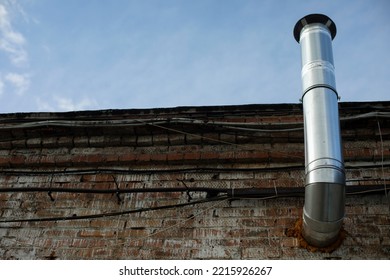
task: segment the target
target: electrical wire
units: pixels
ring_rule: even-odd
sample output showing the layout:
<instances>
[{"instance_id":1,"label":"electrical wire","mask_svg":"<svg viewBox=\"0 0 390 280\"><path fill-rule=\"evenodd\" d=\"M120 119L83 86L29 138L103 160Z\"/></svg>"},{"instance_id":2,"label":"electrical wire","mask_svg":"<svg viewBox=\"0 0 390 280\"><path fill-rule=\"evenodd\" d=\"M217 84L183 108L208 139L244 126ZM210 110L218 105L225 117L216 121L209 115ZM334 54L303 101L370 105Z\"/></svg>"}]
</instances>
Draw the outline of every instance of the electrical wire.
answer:
<instances>
[{"instance_id":1,"label":"electrical wire","mask_svg":"<svg viewBox=\"0 0 390 280\"><path fill-rule=\"evenodd\" d=\"M128 214L144 212L171 208L184 207L188 205L192 205L195 203L203 203L215 201L219 201L217 203L210 206L192 215L191 216L172 225L161 229L141 237L135 238L131 238L132 241L142 241L172 229L180 227L188 221L193 219L203 214L207 211L214 208L222 203L233 198L220 196L216 198L204 200L203 199L189 203L185 203L173 205L161 206L163 207L144 208L118 212L101 214L81 216L73 216L59 219L58 217L46 218L45 221L55 221L53 222L68 220L100 218L107 217L119 216ZM0 223L31 222L38 222L43 221L42 217L41 219L17 219L5 221L6 220L0 221ZM117 236L117 240L114 245L107 247L107 245L98 246L92 247L95 249L106 249L110 247L125 246L129 239L119 242L118 241L118 234ZM278 194L261 198L235 197L235 199L252 199L261 200L274 199L278 197ZM37 246L35 245L24 241L14 240L15 243L31 246ZM354 194L367 194L369 191L361 191L359 192L354 192ZM352 193L347 192L348 195Z\"/></svg>"},{"instance_id":2,"label":"electrical wire","mask_svg":"<svg viewBox=\"0 0 390 280\"><path fill-rule=\"evenodd\" d=\"M12 193L39 192L62 193L80 193L103 194L115 194L138 193L162 193L185 192L195 192L218 193L226 193L227 189L216 188L200 187L169 187L165 188L161 187L155 188L143 188L121 189L104 189L82 188L67 188L45 187L19 187L15 188L0 188L0 193Z\"/></svg>"},{"instance_id":3,"label":"electrical wire","mask_svg":"<svg viewBox=\"0 0 390 280\"><path fill-rule=\"evenodd\" d=\"M16 128L30 128L55 126L88 127L127 126L132 126L147 125L189 136L214 142L237 147L244 150L255 151L253 147L212 138L164 126L160 124L194 124L210 126L211 125L228 129L234 129L243 131L258 132L285 132L301 130L303 129L302 123L274 123L270 124L250 123L241 123L201 120L185 118L176 118L168 119L157 118L153 119L141 119L98 121L100 120L88 121L50 120L23 123L19 123L11 125L0 126L0 130ZM366 118L379 117L386 118L390 117L390 113L386 112L371 112L369 113L341 118L341 121L362 119ZM247 128L248 124L250 126L262 126L267 125L267 127L286 125L300 125L300 127L296 128L273 129L255 128ZM297 158L301 159L304 156L292 155L288 153L271 151L273 150L267 148L267 151L289 157Z\"/></svg>"},{"instance_id":4,"label":"electrical wire","mask_svg":"<svg viewBox=\"0 0 390 280\"><path fill-rule=\"evenodd\" d=\"M298 188L276 188L268 188L258 189L254 188L236 189L227 189L221 192L223 195L218 194L211 197L207 197L203 199L176 204L159 206L147 208L141 208L123 211L78 216L54 217L32 218L26 219L12 219L0 220L0 224L4 223L27 222L65 221L69 220L92 219L110 217L135 213L175 208L224 199L232 199L236 200L243 199L270 199L292 197L304 197L304 187L300 187ZM346 194L349 195L374 194L383 193L384 187L382 186L346 186ZM152 192L150 191L159 192L161 190L153 189L155 190L145 189L137 189L136 192ZM181 187L176 190L170 190L173 192L183 191ZM107 190L107 193L111 193L116 190ZM195 188L191 191L196 191ZM47 189L41 191L45 191L49 190Z\"/></svg>"},{"instance_id":5,"label":"electrical wire","mask_svg":"<svg viewBox=\"0 0 390 280\"><path fill-rule=\"evenodd\" d=\"M274 187L256 188L224 188L202 187L156 187L142 188L120 189L119 188L113 189L73 188L40 187L28 187L6 188L0 188L0 193L74 193L105 194L120 194L143 193L184 193L194 192L207 193L209 197L215 197L220 194L224 194L230 197L247 197L251 196L260 198L275 194L279 197L294 196L301 196L304 192L305 187L277 187L274 183ZM347 190L347 193L352 194L362 191L375 192L386 190L385 186L379 185L374 185L352 185L346 186ZM356 180L350 180L346 182L356 182ZM358 182L365 181L363 180L358 180Z\"/></svg>"},{"instance_id":6,"label":"electrical wire","mask_svg":"<svg viewBox=\"0 0 390 280\"><path fill-rule=\"evenodd\" d=\"M199 216L221 204L226 201L228 201L228 198L224 198L226 199L222 199L215 204L214 204L207 208L195 214L190 217L178 222L175 224L171 226L169 226L160 230L143 237L135 240L143 240L159 234L166 231L171 229L176 228L190 220L194 219L194 218ZM125 242L122 243L125 244Z\"/></svg>"},{"instance_id":7,"label":"electrical wire","mask_svg":"<svg viewBox=\"0 0 390 280\"><path fill-rule=\"evenodd\" d=\"M14 219L0 220L0 224L9 223L32 222L52 222L73 220L92 219L110 217L125 215L136 213L140 213L144 212L169 209L176 208L204 203L220 200L225 200L228 196L218 196L216 197L196 200L191 202L182 203L169 205L155 206L157 207L140 208L122 211L87 215L82 215L78 216L76 215L61 217L48 217L36 218L18 219Z\"/></svg>"},{"instance_id":8,"label":"electrical wire","mask_svg":"<svg viewBox=\"0 0 390 280\"><path fill-rule=\"evenodd\" d=\"M132 126L147 125L170 131L224 144L237 146L244 149L248 148L247 146L211 138L160 125L163 124L187 124L210 125L227 128L232 128L241 130L269 132L278 131L294 131L302 128L273 129L247 128L249 127L265 125L269 126L292 125L301 125L301 123L275 123L271 124L251 123L242 123L209 121L183 118L161 119L156 118L141 120L137 119L133 120L78 121L58 120L34 121L26 123L0 126L0 130L18 128L30 128L54 126L77 126L82 127L89 126L93 127L120 126ZM91 193L128 193L142 191L138 189L129 190L120 189L110 190L78 189L50 188L2 188L0 192L68 192ZM370 112L368 113L341 118L341 121L365 119L366 118L390 118L390 113L386 112ZM90 174L94 172L113 172L106 170L68 171L39 171L35 172L27 171L23 171L29 174L41 175L50 174L68 174L72 173L76 174ZM219 190L207 188L199 188L190 191L204 191L208 193L225 192L229 193L229 190ZM144 192L167 191L188 191L188 187L174 190L158 188L158 189L141 190ZM384 178L384 168L383 141L379 121L378 123L379 132L382 145L382 173ZM21 174L22 172L18 171L14 172L10 171L1 171L3 174L8 173ZM156 173L156 170L151 171L139 170L138 172ZM384 179L384 189L387 195L386 179ZM291 158L290 154L279 152ZM123 171L115 170L115 172L130 172L128 171ZM372 192L370 189L361 193ZM250 150L254 150L253 147L249 147ZM167 170L161 171L166 172Z\"/></svg>"},{"instance_id":9,"label":"electrical wire","mask_svg":"<svg viewBox=\"0 0 390 280\"><path fill-rule=\"evenodd\" d=\"M47 170L15 169L16 168L9 169L3 168L0 170L0 174L7 176L38 176L71 175L85 175L108 174L121 174L125 175L144 174L178 173L194 173L203 172L208 173L231 172L277 172L281 170L285 171L304 170L304 166L302 162L301 164L286 164L263 167L250 167L246 168L240 167L194 167L182 168L172 167L157 169L140 169L118 168L98 168L76 169L69 168L56 170ZM349 162L345 162L345 169L348 170L366 169L373 168L390 167L390 161L384 161L381 163Z\"/></svg>"},{"instance_id":10,"label":"electrical wire","mask_svg":"<svg viewBox=\"0 0 390 280\"><path fill-rule=\"evenodd\" d=\"M60 175L85 175L108 174L122 174L126 175L139 174L150 174L173 173L191 173L204 172L208 173L223 172L249 172L264 171L268 172L273 171L284 170L288 171L295 170L300 170L304 168L303 164L297 164L295 165L290 164L286 165L280 165L271 167L251 168L220 167L201 167L177 168L147 169L137 169L105 168L101 168L75 169L53 170L48 171L46 170L17 169L6 169L4 168L0 170L0 174L8 176L37 176Z\"/></svg>"},{"instance_id":11,"label":"electrical wire","mask_svg":"<svg viewBox=\"0 0 390 280\"><path fill-rule=\"evenodd\" d=\"M186 223L187 221L192 220L197 217L212 209L221 204L224 202L228 201L228 198L224 199L218 200L214 200L218 202L198 212L185 219L178 222L170 226L161 229L149 234L148 235L136 238L131 238L131 241L134 241L145 240L153 236L155 236L171 229L177 228L182 225ZM121 246L125 245L128 241L127 240L119 242L118 243L118 239L119 235L116 235L116 241L114 245L112 246ZM16 240L13 241L16 243L31 246L37 246L35 245L27 242ZM107 249L106 245L102 246L95 246L92 248L97 249ZM119 219L120 215L118 215L118 221L119 223Z\"/></svg>"},{"instance_id":12,"label":"electrical wire","mask_svg":"<svg viewBox=\"0 0 390 280\"><path fill-rule=\"evenodd\" d=\"M87 120L83 121L77 120L67 120L61 119L33 121L30 120L24 123L20 123L10 124L10 120L2 120L5 121L9 121L4 125L0 125L0 130L3 130L19 128L26 128L49 127L53 126L56 127L100 127L123 126L138 126L148 124L152 125L169 124L191 124L209 126L213 126L235 128L241 128L257 126L277 127L284 126L295 126L299 125L300 127L291 129L303 129L302 122L276 123L260 123L237 122L205 120L186 118L149 118L147 119L131 119L109 120ZM352 116L340 117L340 121L344 121L357 120L371 118L390 118L390 112L375 111L367 113ZM259 128L258 131L286 131L283 129L276 129L272 130Z\"/></svg>"},{"instance_id":13,"label":"electrical wire","mask_svg":"<svg viewBox=\"0 0 390 280\"><path fill-rule=\"evenodd\" d=\"M252 146L251 146L240 144L230 142L201 135L188 132L181 130L176 129L160 125L155 122L145 122L142 120L134 120L144 125L147 125L155 127L180 134L210 141L217 143L221 143L227 145L234 146L241 149L242 150L252 151L256 151L256 149ZM292 155L288 153L282 152L275 152L271 148L267 149L262 151L273 152L274 154L278 154L283 156L301 159L303 158L303 154L302 156L296 155ZM30 127L35 127L36 124L26 123L28 124L21 124L24 126L29 127L29 125L33 125ZM75 126L77 126L76 123ZM55 123L54 121L53 124ZM1 126L0 129L1 131Z\"/></svg>"},{"instance_id":14,"label":"electrical wire","mask_svg":"<svg viewBox=\"0 0 390 280\"><path fill-rule=\"evenodd\" d=\"M240 148L242 150L252 151L256 151L258 149L256 149L252 146L251 146L240 144L230 142L212 138L201 135L191 133L180 130L175 129L159 125L157 125L153 123L147 123L147 125L153 126L158 128L163 129L177 133L194 137L206 140L233 146ZM268 149L263 149L263 151L272 152L275 154L277 154L289 157L302 159L305 156L301 156L293 155L288 153L280 152L275 151L270 148Z\"/></svg>"}]
</instances>

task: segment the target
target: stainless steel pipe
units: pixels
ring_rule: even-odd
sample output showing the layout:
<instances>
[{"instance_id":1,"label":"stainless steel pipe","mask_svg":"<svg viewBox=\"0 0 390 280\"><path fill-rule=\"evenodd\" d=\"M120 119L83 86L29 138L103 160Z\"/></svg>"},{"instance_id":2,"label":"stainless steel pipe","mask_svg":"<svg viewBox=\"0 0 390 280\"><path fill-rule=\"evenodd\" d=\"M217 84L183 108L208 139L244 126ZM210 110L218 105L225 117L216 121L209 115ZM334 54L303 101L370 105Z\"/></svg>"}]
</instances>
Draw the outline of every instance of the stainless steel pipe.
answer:
<instances>
[{"instance_id":1,"label":"stainless steel pipe","mask_svg":"<svg viewBox=\"0 0 390 280\"><path fill-rule=\"evenodd\" d=\"M303 93L302 98L304 114L305 160L305 202L303 212L303 236L309 244L319 247L324 247L333 243L337 238L343 222L345 203L345 176L340 131L338 107L338 94L336 90L332 45L332 41L336 34L336 27L334 23L329 17L319 14L311 14L299 20L294 29L294 37L301 46L302 70L302 79Z\"/></svg>"}]
</instances>

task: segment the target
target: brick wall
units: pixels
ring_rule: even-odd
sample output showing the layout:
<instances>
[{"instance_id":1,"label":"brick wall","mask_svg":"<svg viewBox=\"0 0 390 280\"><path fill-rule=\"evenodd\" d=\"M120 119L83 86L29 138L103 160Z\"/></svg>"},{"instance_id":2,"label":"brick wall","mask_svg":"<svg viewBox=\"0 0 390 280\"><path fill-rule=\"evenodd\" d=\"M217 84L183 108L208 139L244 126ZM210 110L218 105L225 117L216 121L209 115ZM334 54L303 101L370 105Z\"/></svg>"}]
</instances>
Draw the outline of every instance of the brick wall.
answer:
<instances>
[{"instance_id":1,"label":"brick wall","mask_svg":"<svg viewBox=\"0 0 390 280\"><path fill-rule=\"evenodd\" d=\"M370 192L389 184L390 146L390 125L386 113L390 112L390 102L340 103L342 133L348 188L360 187L361 193L347 196L344 226L346 234L341 246L331 252L311 251L303 248L299 238L288 234L302 215L303 202L304 154L301 105L296 104L196 107L141 110L116 110L56 113L0 114L0 258L5 259L388 259L390 255L390 232L389 199L384 192ZM244 189L266 192L268 197L240 197L234 194ZM282 190L296 190L296 195L283 196ZM224 196L224 190L229 191L229 197Z\"/></svg>"}]
</instances>

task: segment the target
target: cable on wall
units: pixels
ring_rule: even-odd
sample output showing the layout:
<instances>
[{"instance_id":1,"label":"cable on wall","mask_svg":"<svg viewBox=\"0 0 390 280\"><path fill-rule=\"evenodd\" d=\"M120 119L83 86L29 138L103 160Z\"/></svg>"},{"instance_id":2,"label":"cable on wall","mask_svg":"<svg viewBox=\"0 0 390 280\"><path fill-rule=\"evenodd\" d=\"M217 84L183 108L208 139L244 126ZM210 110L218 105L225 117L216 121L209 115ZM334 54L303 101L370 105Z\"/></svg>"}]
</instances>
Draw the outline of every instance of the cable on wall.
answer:
<instances>
[{"instance_id":1,"label":"cable on wall","mask_svg":"<svg viewBox=\"0 0 390 280\"><path fill-rule=\"evenodd\" d=\"M305 187L277 187L274 185L273 187L261 188L223 188L201 187L191 187L187 186L183 187L157 187L143 188L121 189L117 188L113 189L69 188L43 187L29 187L7 188L0 188L0 193L31 193L38 192L45 193L49 192L54 193L78 193L101 194L119 194L142 193L173 193L178 192L185 193L200 192L207 193L209 197L215 197L222 193L232 198L238 197L242 198L247 197L254 197L258 198L267 197L271 195L275 195L279 197L293 197L300 196L304 193ZM384 191L385 187L382 185L368 185L364 186L358 185L354 185L350 186L347 186L347 194L356 194L363 191L369 193Z\"/></svg>"},{"instance_id":2,"label":"cable on wall","mask_svg":"<svg viewBox=\"0 0 390 280\"><path fill-rule=\"evenodd\" d=\"M251 132L265 132L269 133L276 132L284 132L302 130L303 127L301 122L297 123L244 123L215 121L184 118L156 118L152 119L109 120L78 121L58 120L32 121L25 123L0 126L0 130L3 130L17 128L30 128L55 126L74 127L94 127L129 126L151 126L177 133L227 145L234 146L243 150L253 151L257 150L250 146L244 145L221 140L176 129L164 126L161 124L187 124L209 126L213 126L218 128L233 129ZM390 118L390 112L378 112L376 111L363 114L341 118L341 121L356 120L376 117L377 118ZM293 155L283 152L276 152L271 149L267 149L268 152L272 152L280 155L302 159L305 156ZM269 129L259 128L259 126L275 127L282 126L300 126L293 128L277 128ZM253 128L253 126L257 126L257 128Z\"/></svg>"},{"instance_id":3,"label":"cable on wall","mask_svg":"<svg viewBox=\"0 0 390 280\"><path fill-rule=\"evenodd\" d=\"M3 168L0 170L0 174L8 176L36 176L69 175L85 175L108 174L121 174L125 175L140 174L144 174L177 173L187 173L204 172L208 173L219 172L269 172L275 171L276 172L281 170L286 171L301 170L305 169L303 163L301 164L286 164L274 166L260 167L251 167L247 168L243 167L206 167L170 168L152 169L154 170L146 169L113 168L98 168L76 169L71 169L69 168L57 170L42 170L20 169L15 169L13 168L9 169ZM371 168L381 168L383 163L383 167L390 167L390 161L384 162L380 164L370 162L369 164L363 162L357 163L346 162L345 165L347 170L354 170L364 168L364 169Z\"/></svg>"},{"instance_id":4,"label":"cable on wall","mask_svg":"<svg viewBox=\"0 0 390 280\"><path fill-rule=\"evenodd\" d=\"M0 224L20 222L36 222L59 221L74 220L89 219L93 219L138 213L149 211L168 209L181 207L203 203L214 201L230 199L234 200L247 199L270 199L292 197L303 197L304 193L304 187L297 188L279 188L276 194L274 188L268 188L258 189L254 188L240 189L226 189L226 193L216 195L202 199L177 204L135 209L124 211L106 213L86 215L79 216L75 215L62 217L49 217L22 219L10 219L0 220ZM372 186L368 187L364 186L347 186L346 193L348 195L354 195L383 194L384 188L383 186ZM142 189L137 189L137 192L152 192L150 191L160 192L160 190ZM109 193L114 193L118 190L103 190ZM184 188L178 188L178 191L182 192ZM39 191L47 191L47 189L43 189ZM122 190L125 191L133 191L131 190ZM101 190L95 190L100 192ZM13 191L9 189L8 191Z\"/></svg>"},{"instance_id":5,"label":"cable on wall","mask_svg":"<svg viewBox=\"0 0 390 280\"><path fill-rule=\"evenodd\" d=\"M160 210L171 209L177 208L204 203L221 200L226 200L228 196L219 196L212 198L201 199L190 202L169 205L165 205L153 207L133 209L124 211L95 214L87 215L82 215L78 216L76 215L60 217L48 217L38 218L18 219L14 219L0 220L0 224L10 223L29 222L47 222L54 221L52 222L61 221L77 220L86 219L92 219L110 217L125 215L136 213L140 213L144 212Z\"/></svg>"},{"instance_id":6,"label":"cable on wall","mask_svg":"<svg viewBox=\"0 0 390 280\"><path fill-rule=\"evenodd\" d=\"M146 124L150 125L171 124L192 124L209 126L213 126L235 128L240 128L265 126L270 127L291 126L295 126L299 125L300 127L289 129L303 129L302 122L276 123L233 122L223 121L215 121L207 119L201 120L202 119L180 118L151 118L147 119L131 119L109 120L87 120L83 121L79 120L66 120L62 119L44 120L35 121L33 120L23 123L9 124L13 121L5 118L8 124L0 125L0 130L19 128L31 128L55 126L60 127L100 127L123 126L142 126ZM344 117L340 117L340 121L347 121L371 118L390 118L390 112L380 111L374 111L367 113ZM258 128L258 132L265 131L263 132L285 131L284 129L264 129ZM21 120L13 120L17 121Z\"/></svg>"}]
</instances>

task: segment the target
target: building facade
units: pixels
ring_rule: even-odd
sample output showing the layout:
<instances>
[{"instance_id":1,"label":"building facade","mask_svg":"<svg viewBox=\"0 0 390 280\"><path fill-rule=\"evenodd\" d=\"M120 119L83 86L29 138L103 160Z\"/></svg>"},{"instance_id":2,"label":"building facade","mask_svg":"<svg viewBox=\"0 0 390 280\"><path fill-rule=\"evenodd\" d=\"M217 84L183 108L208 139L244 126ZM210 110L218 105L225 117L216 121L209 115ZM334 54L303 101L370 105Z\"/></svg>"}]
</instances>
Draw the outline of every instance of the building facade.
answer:
<instances>
[{"instance_id":1,"label":"building facade","mask_svg":"<svg viewBox=\"0 0 390 280\"><path fill-rule=\"evenodd\" d=\"M339 103L342 141L347 183L344 225L337 244L329 248L315 248L307 245L300 235L300 223L304 201L304 174L305 164L302 104L288 104L188 107L153 109L85 111L61 113L20 113L0 115L0 259L390 259L390 118L390 102Z\"/></svg>"}]
</instances>

